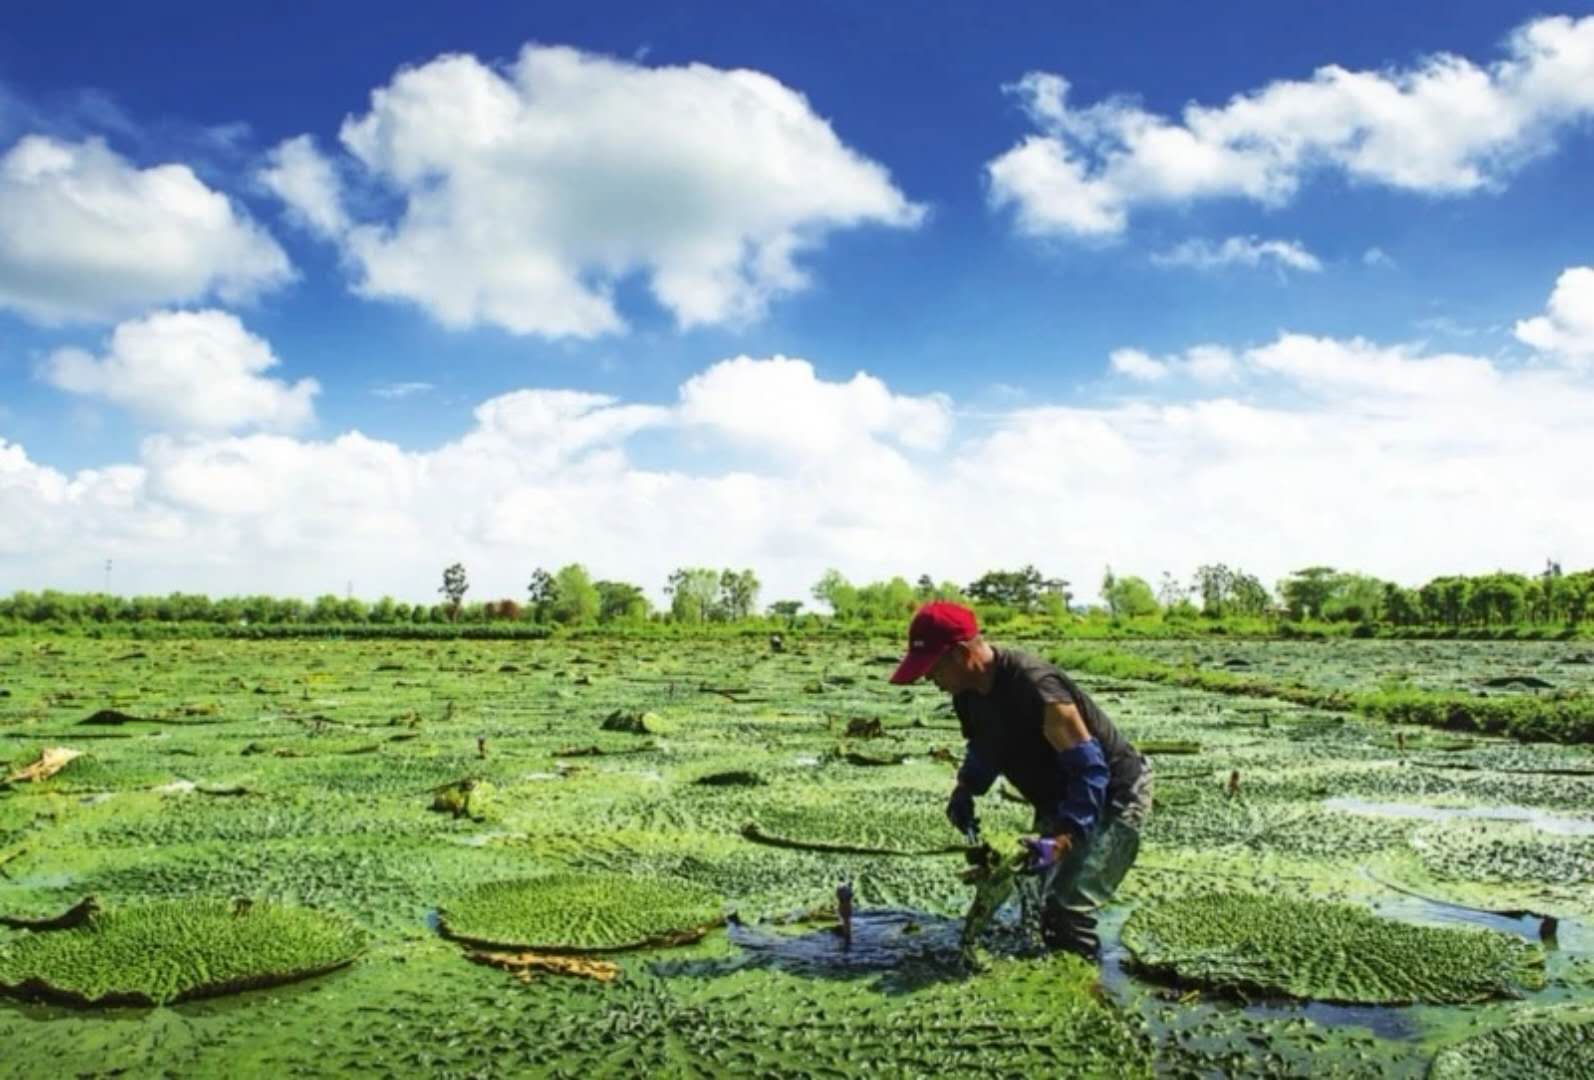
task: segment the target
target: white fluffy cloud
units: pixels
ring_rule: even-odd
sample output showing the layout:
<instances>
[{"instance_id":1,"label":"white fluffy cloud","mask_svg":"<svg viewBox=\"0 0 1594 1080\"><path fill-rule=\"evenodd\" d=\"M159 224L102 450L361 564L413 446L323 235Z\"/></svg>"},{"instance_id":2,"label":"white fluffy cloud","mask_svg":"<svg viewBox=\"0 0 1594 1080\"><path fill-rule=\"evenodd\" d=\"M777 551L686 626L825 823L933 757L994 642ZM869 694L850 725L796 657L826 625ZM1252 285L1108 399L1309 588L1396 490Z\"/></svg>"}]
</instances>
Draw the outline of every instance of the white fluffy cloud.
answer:
<instances>
[{"instance_id":1,"label":"white fluffy cloud","mask_svg":"<svg viewBox=\"0 0 1594 1080\"><path fill-rule=\"evenodd\" d=\"M119 487L109 494L91 472L70 478L29 462L19 447L0 444L0 512L38 526L1 534L0 578L25 562L31 580L96 569L113 555L126 589L194 587L219 592L262 589L314 593L352 581L361 592L428 598L442 564L463 558L481 595L520 595L532 567L582 560L597 573L640 581L656 590L675 566L754 565L775 591L804 596L811 566L837 564L882 573L899 560L929 566L937 541L921 526L933 489L916 460L950 425L945 400L894 395L866 373L838 383L821 380L805 360L739 358L711 366L688 383L671 405L629 403L578 391L527 388L490 399L477 407L470 431L434 450L418 453L353 431L323 442L270 434L216 437L159 435L144 441L138 463L118 467ZM745 446L754 435L723 393L731 384L755 402L790 395L774 427L831 433L839 442L825 451L762 459L757 469L725 469L723 448ZM714 463L697 470L644 468L633 463L628 449L640 434L668 441L680 456ZM81 544L50 543L49 536L101 535L95 515L106 516L105 541L90 556ZM850 418L876 435L836 427L837 416Z\"/></svg>"},{"instance_id":2,"label":"white fluffy cloud","mask_svg":"<svg viewBox=\"0 0 1594 1080\"><path fill-rule=\"evenodd\" d=\"M284 283L293 275L288 259L279 246L224 195L204 185L187 166L174 163L139 169L97 140L71 143L29 134L0 156L0 305L39 322L112 319L155 304L192 301L214 296L232 302Z\"/></svg>"},{"instance_id":3,"label":"white fluffy cloud","mask_svg":"<svg viewBox=\"0 0 1594 1080\"><path fill-rule=\"evenodd\" d=\"M262 374L280 363L267 342L249 332L233 314L215 310L160 312L118 325L110 336L104 356L98 358L75 347L58 350L45 360L41 373L54 386L73 393L97 397L127 409L146 422L172 432L221 432L247 428L290 430L300 428L313 418L312 400L319 390L317 381L307 377L290 385Z\"/></svg>"},{"instance_id":4,"label":"white fluffy cloud","mask_svg":"<svg viewBox=\"0 0 1594 1080\"><path fill-rule=\"evenodd\" d=\"M1114 350L1109 357L1110 371L1141 383L1155 383L1163 381L1171 376L1178 376L1204 383L1218 383L1234 378L1238 370L1238 362L1232 350L1216 345L1196 345L1179 354L1158 358L1137 349L1125 348Z\"/></svg>"},{"instance_id":5,"label":"white fluffy cloud","mask_svg":"<svg viewBox=\"0 0 1594 1080\"><path fill-rule=\"evenodd\" d=\"M1135 207L1229 197L1275 206L1287 203L1312 171L1335 171L1353 181L1436 195L1456 195L1499 186L1525 161L1550 150L1559 132L1594 115L1594 20L1593 16L1542 18L1519 27L1506 42L1506 57L1483 68L1462 57L1438 54L1404 70L1352 71L1336 65L1321 67L1307 80L1277 81L1213 107L1190 103L1177 120L1149 112L1131 99L1116 97L1083 106L1070 102L1068 80L1056 74L1031 72L1012 87L1038 131L986 165L993 206L1012 209L1017 229L1029 235L1101 240L1123 232Z\"/></svg>"},{"instance_id":6,"label":"white fluffy cloud","mask_svg":"<svg viewBox=\"0 0 1594 1080\"><path fill-rule=\"evenodd\" d=\"M1321 261L1297 241L1236 236L1227 238L1219 244L1203 239L1187 240L1165 252L1153 254L1151 260L1157 266L1210 270L1232 266L1255 268L1267 263L1280 270L1288 269L1306 272L1319 272L1322 268Z\"/></svg>"},{"instance_id":7,"label":"white fluffy cloud","mask_svg":"<svg viewBox=\"0 0 1594 1080\"><path fill-rule=\"evenodd\" d=\"M340 236L347 228L349 223L342 204L341 184L333 166L320 152L310 136L302 135L282 142L268 154L268 163L259 174L260 182L285 204L301 223L318 234L329 237Z\"/></svg>"},{"instance_id":8,"label":"white fluffy cloud","mask_svg":"<svg viewBox=\"0 0 1594 1080\"><path fill-rule=\"evenodd\" d=\"M680 416L685 423L708 426L740 442L809 458L826 458L854 453L860 445L883 439L910 449L929 450L940 446L951 429L951 403L942 396L910 397L893 394L880 379L860 371L845 383L822 381L808 361L778 356L764 361L743 356L719 363L687 381L680 390Z\"/></svg>"},{"instance_id":9,"label":"white fluffy cloud","mask_svg":"<svg viewBox=\"0 0 1594 1080\"><path fill-rule=\"evenodd\" d=\"M683 326L743 321L758 316L772 299L808 284L797 258L833 231L868 224L912 228L925 213L895 188L884 168L847 147L801 95L761 72L694 66L653 68L564 48L527 46L512 65L496 69L469 55L447 55L402 71L372 94L369 112L346 120L339 134L353 175L398 194L404 206L394 219L349 223L338 197L335 171L303 136L278 147L263 180L319 232L336 237L358 275L354 288L363 296L414 302L447 326L495 325L519 334L587 338L624 329L612 290L626 275L640 274L655 298Z\"/></svg>"},{"instance_id":10,"label":"white fluffy cloud","mask_svg":"<svg viewBox=\"0 0 1594 1080\"><path fill-rule=\"evenodd\" d=\"M1515 337L1542 353L1577 367L1594 367L1594 267L1567 268L1558 279L1544 314L1516 323Z\"/></svg>"},{"instance_id":11,"label":"white fluffy cloud","mask_svg":"<svg viewBox=\"0 0 1594 1080\"><path fill-rule=\"evenodd\" d=\"M465 561L476 597L521 596L531 568L581 560L595 573L658 587L678 565L754 566L765 583L764 600L802 596L827 565L860 579L926 572L965 581L990 568L1032 562L1089 590L1104 565L1149 576L1221 559L1272 580L1297 567L1325 561L1411 582L1439 572L1539 566L1546 554L1580 565L1594 549L1594 519L1566 501L1594 456L1594 384L1576 367L1511 365L1414 346L1286 333L1250 349L1207 344L1162 357L1122 349L1110 359L1114 371L1141 380L1136 398L1012 411L962 426L946 398L904 396L869 374L828 381L798 358L728 358L685 381L674 401L659 405L559 389L522 389L481 403L467 432L435 449L417 452L354 431L320 442L277 434L152 436L135 462L66 476L0 441L0 581L95 588L104 557L115 557L121 589L313 594L353 584L359 594L431 599L443 564ZM1457 523L1487 522L1456 542Z\"/></svg>"}]
</instances>

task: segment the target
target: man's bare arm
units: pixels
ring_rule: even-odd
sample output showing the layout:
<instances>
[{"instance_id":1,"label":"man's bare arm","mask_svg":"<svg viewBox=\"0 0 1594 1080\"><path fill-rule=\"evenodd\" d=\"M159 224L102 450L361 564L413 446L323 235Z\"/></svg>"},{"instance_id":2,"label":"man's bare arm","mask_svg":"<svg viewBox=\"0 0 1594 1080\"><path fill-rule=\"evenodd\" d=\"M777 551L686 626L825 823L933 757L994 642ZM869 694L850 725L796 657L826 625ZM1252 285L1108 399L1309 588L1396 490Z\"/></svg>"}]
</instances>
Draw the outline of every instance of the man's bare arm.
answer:
<instances>
[{"instance_id":1,"label":"man's bare arm","mask_svg":"<svg viewBox=\"0 0 1594 1080\"><path fill-rule=\"evenodd\" d=\"M1043 733L1049 744L1055 749L1061 751L1071 749L1092 737L1075 703L1046 703L1043 724Z\"/></svg>"}]
</instances>

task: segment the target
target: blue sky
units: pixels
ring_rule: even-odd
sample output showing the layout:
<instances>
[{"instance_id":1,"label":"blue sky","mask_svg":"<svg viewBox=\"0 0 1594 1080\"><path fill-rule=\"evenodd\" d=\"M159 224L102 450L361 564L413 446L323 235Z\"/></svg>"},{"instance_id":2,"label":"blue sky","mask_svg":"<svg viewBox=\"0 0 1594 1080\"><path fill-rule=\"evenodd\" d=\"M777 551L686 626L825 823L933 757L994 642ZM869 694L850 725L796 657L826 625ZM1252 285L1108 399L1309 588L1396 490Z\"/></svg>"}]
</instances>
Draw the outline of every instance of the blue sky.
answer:
<instances>
[{"instance_id":1,"label":"blue sky","mask_svg":"<svg viewBox=\"0 0 1594 1080\"><path fill-rule=\"evenodd\" d=\"M1028 560L1091 589L1105 564L1150 577L1221 558L1265 576L1321 561L1413 580L1435 572L1594 562L1594 519L1567 495L1588 455L1593 345L1594 6L1489 4L1006 5L1000 19L972 5L475 5L443 15L435 5L24 5L0 45L0 588L97 586L111 557L122 589L430 594L438 567L463 558L484 594L516 595L533 567L574 561L657 588L676 564L752 565L766 577L765 600L802 593L819 572L960 576Z\"/></svg>"}]
</instances>

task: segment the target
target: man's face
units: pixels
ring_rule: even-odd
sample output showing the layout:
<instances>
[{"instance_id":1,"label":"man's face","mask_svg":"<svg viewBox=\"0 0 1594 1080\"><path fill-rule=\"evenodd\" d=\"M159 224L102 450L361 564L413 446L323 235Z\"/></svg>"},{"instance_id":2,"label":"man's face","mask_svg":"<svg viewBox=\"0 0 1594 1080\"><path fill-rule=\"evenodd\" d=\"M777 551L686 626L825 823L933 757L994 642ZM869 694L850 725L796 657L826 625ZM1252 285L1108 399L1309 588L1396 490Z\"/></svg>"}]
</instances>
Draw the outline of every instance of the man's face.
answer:
<instances>
[{"instance_id":1,"label":"man's face","mask_svg":"<svg viewBox=\"0 0 1594 1080\"><path fill-rule=\"evenodd\" d=\"M957 643L948 648L930 669L926 676L940 690L949 694L956 694L967 688L970 683L969 661L970 651L965 643Z\"/></svg>"}]
</instances>

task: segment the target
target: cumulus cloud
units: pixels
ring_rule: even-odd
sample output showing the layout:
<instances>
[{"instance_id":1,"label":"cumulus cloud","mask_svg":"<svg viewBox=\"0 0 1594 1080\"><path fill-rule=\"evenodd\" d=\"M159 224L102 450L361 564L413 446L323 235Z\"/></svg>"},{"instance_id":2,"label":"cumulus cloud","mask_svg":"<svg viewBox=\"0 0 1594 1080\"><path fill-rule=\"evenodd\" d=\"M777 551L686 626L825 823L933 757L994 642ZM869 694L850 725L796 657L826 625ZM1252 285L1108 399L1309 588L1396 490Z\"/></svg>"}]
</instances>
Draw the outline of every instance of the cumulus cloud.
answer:
<instances>
[{"instance_id":1,"label":"cumulus cloud","mask_svg":"<svg viewBox=\"0 0 1594 1080\"><path fill-rule=\"evenodd\" d=\"M341 184L333 165L319 150L311 136L301 135L281 143L270 152L267 165L258 173L260 182L287 206L296 219L314 232L327 237L336 237L345 232L349 224L342 202Z\"/></svg>"},{"instance_id":2,"label":"cumulus cloud","mask_svg":"<svg viewBox=\"0 0 1594 1080\"><path fill-rule=\"evenodd\" d=\"M283 249L224 195L204 185L187 166L173 163L138 169L95 138L75 143L29 134L0 156L0 305L46 325L71 320L107 320L158 304L217 298L234 303L286 282L293 274Z\"/></svg>"},{"instance_id":3,"label":"cumulus cloud","mask_svg":"<svg viewBox=\"0 0 1594 1080\"><path fill-rule=\"evenodd\" d=\"M1593 16L1577 20L1558 16L1525 23L1506 40L1506 57L1486 66L1443 53L1404 69L1353 71L1337 65L1323 66L1306 80L1283 80L1235 96L1221 106L1188 105L1177 119L1153 113L1126 96L1080 105L1070 101L1070 83L1057 73L1031 72L1010 88L1038 130L987 164L991 203L1011 211L1020 233L1097 241L1123 233L1134 208L1234 197L1269 206L1285 205L1313 172L1335 172L1354 182L1434 195L1458 195L1499 187L1525 162L1552 149L1559 133L1594 114L1594 20Z\"/></svg>"},{"instance_id":4,"label":"cumulus cloud","mask_svg":"<svg viewBox=\"0 0 1594 1080\"><path fill-rule=\"evenodd\" d=\"M1124 348L1114 350L1109 357L1110 371L1141 383L1161 382L1173 375L1205 383L1221 382L1234 377L1238 369L1237 359L1232 351L1222 346L1206 344L1194 346L1180 353L1158 358L1138 349Z\"/></svg>"},{"instance_id":5,"label":"cumulus cloud","mask_svg":"<svg viewBox=\"0 0 1594 1080\"><path fill-rule=\"evenodd\" d=\"M952 425L946 400L895 394L866 372L840 382L821 379L806 360L736 358L710 366L687 383L671 404L647 404L578 391L525 388L478 405L469 431L433 450L418 453L353 431L322 442L266 433L233 436L159 435L145 440L137 463L117 467L115 491L89 472L69 477L27 461L20 447L0 445L0 510L13 522L36 520L36 528L13 530L12 549L0 549L0 571L26 563L31 581L85 558L81 544L49 544L46 535L101 535L95 515L115 517L93 559L114 555L127 588L203 587L216 592L261 589L301 592L352 579L364 591L427 597L438 559L464 558L482 595L520 595L531 567L581 560L597 571L658 587L675 566L705 564L756 565L771 589L804 597L811 565L842 564L882 572L898 558L929 566L937 543L920 526L934 490L921 465ZM756 467L727 469L716 443L744 447L759 436L724 395L733 388L761 401L792 395L765 434L776 438L789 425L835 444L760 458ZM637 467L628 449L644 433L673 445L684 459L710 463L694 470ZM871 568L856 562L858 554L873 552Z\"/></svg>"},{"instance_id":6,"label":"cumulus cloud","mask_svg":"<svg viewBox=\"0 0 1594 1080\"><path fill-rule=\"evenodd\" d=\"M1280 270L1288 269L1306 272L1319 272L1322 268L1322 262L1297 241L1236 236L1227 238L1218 244L1199 238L1185 241L1171 249L1151 256L1153 264L1164 267L1179 267L1208 270L1232 266L1255 268L1268 263Z\"/></svg>"},{"instance_id":7,"label":"cumulus cloud","mask_svg":"<svg viewBox=\"0 0 1594 1080\"><path fill-rule=\"evenodd\" d=\"M771 300L809 284L798 258L836 230L866 225L913 228L925 213L894 187L885 169L846 146L801 95L762 72L695 66L653 68L565 48L527 46L508 67L494 68L469 55L447 55L402 71L373 92L367 113L346 119L340 133L350 175L397 195L403 207L390 219L347 221L333 168L304 136L279 145L263 178L305 222L338 242L357 275L353 288L365 297L412 302L451 328L491 324L517 334L588 338L625 328L613 294L618 282L635 273L682 327L756 319Z\"/></svg>"},{"instance_id":8,"label":"cumulus cloud","mask_svg":"<svg viewBox=\"0 0 1594 1080\"><path fill-rule=\"evenodd\" d=\"M727 358L686 380L672 401L655 404L572 390L525 388L480 403L466 432L434 449L416 451L353 431L322 441L271 433L160 435L144 440L138 461L69 475L30 460L20 447L0 441L0 575L35 585L95 588L103 558L114 557L125 589L312 594L353 582L358 593L431 600L441 566L459 559L470 568L474 597L521 596L530 568L582 561L595 573L658 588L678 565L755 566L765 583L764 600L802 596L827 565L860 579L925 572L966 581L989 568L1033 563L1089 587L1105 564L1149 576L1221 560L1271 579L1320 561L1414 582L1438 572L1533 566L1594 549L1594 517L1567 512L1566 492L1582 489L1584 462L1594 459L1594 382L1571 366L1522 366L1411 345L1286 333L1247 348L1207 344L1160 357L1122 349L1109 362L1119 371L1157 372L1130 398L983 413L979 426L965 429L948 399L905 395L868 373L833 381L798 358ZM774 453L726 456L724 447L766 446ZM1457 521L1488 521L1457 542Z\"/></svg>"},{"instance_id":9,"label":"cumulus cloud","mask_svg":"<svg viewBox=\"0 0 1594 1080\"><path fill-rule=\"evenodd\" d=\"M1559 277L1547 305L1547 313L1517 322L1514 333L1519 340L1551 358L1582 368L1594 367L1594 267L1567 268Z\"/></svg>"},{"instance_id":10,"label":"cumulus cloud","mask_svg":"<svg viewBox=\"0 0 1594 1080\"><path fill-rule=\"evenodd\" d=\"M764 361L742 356L718 363L687 381L680 390L679 416L684 423L709 427L737 441L806 457L828 457L855 452L859 444L884 439L907 448L924 450L939 447L951 430L951 402L943 396L910 397L892 393L882 380L860 371L847 382L822 381L809 361L778 356Z\"/></svg>"},{"instance_id":11,"label":"cumulus cloud","mask_svg":"<svg viewBox=\"0 0 1594 1080\"><path fill-rule=\"evenodd\" d=\"M45 360L40 373L53 385L68 392L100 398L130 411L143 421L173 432L222 432L248 428L294 430L313 420L312 398L320 391L317 381L308 377L291 384L262 375L280 363L267 342L247 331L235 315L217 310L160 312L116 326L101 358L77 348L58 349Z\"/></svg>"},{"instance_id":12,"label":"cumulus cloud","mask_svg":"<svg viewBox=\"0 0 1594 1080\"><path fill-rule=\"evenodd\" d=\"M1168 362L1157 359L1139 349L1123 348L1113 351L1110 355L1110 367L1116 373L1141 382L1157 382L1167 377L1170 371Z\"/></svg>"}]
</instances>

